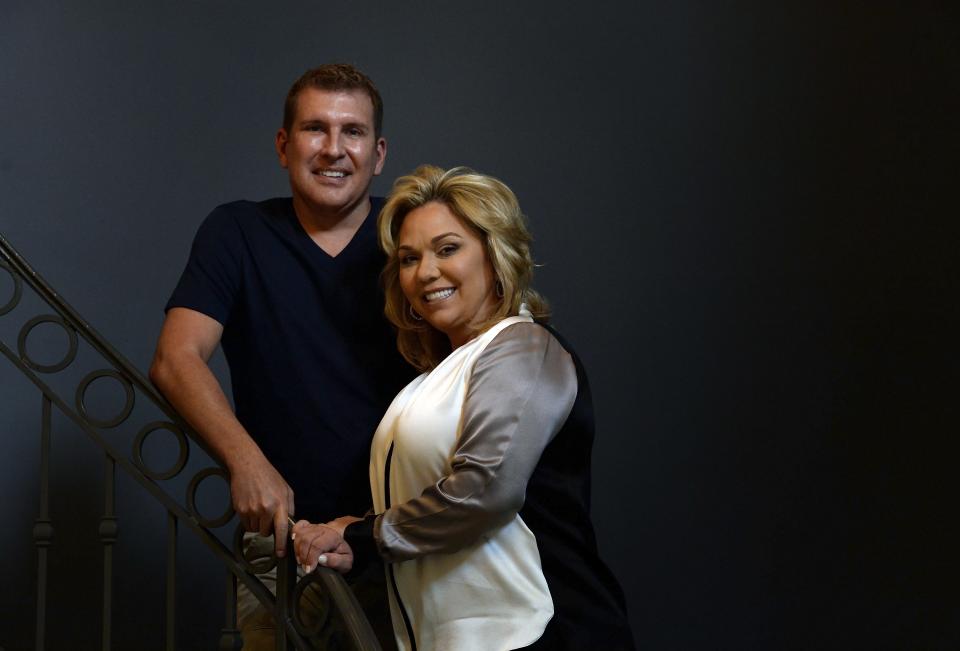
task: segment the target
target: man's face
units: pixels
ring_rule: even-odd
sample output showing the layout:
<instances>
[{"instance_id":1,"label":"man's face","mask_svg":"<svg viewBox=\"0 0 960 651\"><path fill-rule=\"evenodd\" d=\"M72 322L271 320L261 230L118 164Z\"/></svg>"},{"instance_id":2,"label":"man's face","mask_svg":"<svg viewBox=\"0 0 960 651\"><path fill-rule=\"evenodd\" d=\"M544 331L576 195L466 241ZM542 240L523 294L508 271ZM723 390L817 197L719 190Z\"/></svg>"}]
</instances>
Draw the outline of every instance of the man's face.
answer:
<instances>
[{"instance_id":1,"label":"man's face","mask_svg":"<svg viewBox=\"0 0 960 651\"><path fill-rule=\"evenodd\" d=\"M360 90L330 91L307 87L298 95L295 115L289 131L281 128L276 137L276 146L281 165L288 170L295 206L299 212L304 209L310 216L340 217L365 204L372 178L381 172L386 154L386 140L375 137L372 101L367 94Z\"/></svg>"}]
</instances>

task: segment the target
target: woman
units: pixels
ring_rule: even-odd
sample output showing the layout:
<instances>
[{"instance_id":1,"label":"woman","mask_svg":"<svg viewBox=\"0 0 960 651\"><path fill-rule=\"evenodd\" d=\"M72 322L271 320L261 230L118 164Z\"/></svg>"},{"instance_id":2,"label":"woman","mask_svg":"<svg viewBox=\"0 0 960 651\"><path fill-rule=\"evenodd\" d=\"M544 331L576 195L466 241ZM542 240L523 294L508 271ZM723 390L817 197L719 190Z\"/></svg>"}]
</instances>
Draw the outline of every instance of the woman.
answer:
<instances>
[{"instance_id":1,"label":"woman","mask_svg":"<svg viewBox=\"0 0 960 651\"><path fill-rule=\"evenodd\" d=\"M410 362L425 372L399 393L385 415L372 441L370 472L374 509L366 518L344 517L321 526L299 521L294 528L296 555L309 573L317 563L342 571L378 554L386 563L394 628L400 649L437 650L564 649L633 649L622 592L598 556L589 515L590 464L593 424L589 387L578 360L546 323L547 305L529 286L532 270L528 232L514 194L498 180L461 167L447 171L425 165L397 181L379 217L380 242L389 259L384 272L387 317L398 327L398 348Z\"/></svg>"}]
</instances>

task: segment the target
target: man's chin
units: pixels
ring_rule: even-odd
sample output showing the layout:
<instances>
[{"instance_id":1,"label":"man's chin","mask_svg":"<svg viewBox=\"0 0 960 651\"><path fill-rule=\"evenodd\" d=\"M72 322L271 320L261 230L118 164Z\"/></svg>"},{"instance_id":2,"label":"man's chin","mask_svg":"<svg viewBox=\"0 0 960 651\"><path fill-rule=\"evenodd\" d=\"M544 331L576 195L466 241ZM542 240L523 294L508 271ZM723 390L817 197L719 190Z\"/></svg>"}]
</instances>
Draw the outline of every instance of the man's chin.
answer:
<instances>
[{"instance_id":1,"label":"man's chin","mask_svg":"<svg viewBox=\"0 0 960 651\"><path fill-rule=\"evenodd\" d=\"M369 187L364 191L358 194L354 189L340 188L334 190L326 189L321 192L314 191L305 196L301 194L299 202L295 201L295 205L299 203L309 210L319 215L327 214L332 215L340 215L351 212L359 206L368 205L369 197Z\"/></svg>"}]
</instances>

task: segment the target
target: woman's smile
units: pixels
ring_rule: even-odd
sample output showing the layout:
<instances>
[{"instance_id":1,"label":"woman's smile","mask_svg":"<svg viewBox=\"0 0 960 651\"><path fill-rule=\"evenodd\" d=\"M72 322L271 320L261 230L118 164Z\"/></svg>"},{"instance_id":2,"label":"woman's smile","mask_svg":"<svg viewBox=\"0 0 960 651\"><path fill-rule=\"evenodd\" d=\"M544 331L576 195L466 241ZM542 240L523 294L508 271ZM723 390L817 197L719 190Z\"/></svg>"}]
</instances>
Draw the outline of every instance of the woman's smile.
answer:
<instances>
[{"instance_id":1,"label":"woman's smile","mask_svg":"<svg viewBox=\"0 0 960 651\"><path fill-rule=\"evenodd\" d=\"M453 288L443 288L445 289L436 290L425 293L423 297L426 302L433 303L444 300L452 296L456 290Z\"/></svg>"}]
</instances>

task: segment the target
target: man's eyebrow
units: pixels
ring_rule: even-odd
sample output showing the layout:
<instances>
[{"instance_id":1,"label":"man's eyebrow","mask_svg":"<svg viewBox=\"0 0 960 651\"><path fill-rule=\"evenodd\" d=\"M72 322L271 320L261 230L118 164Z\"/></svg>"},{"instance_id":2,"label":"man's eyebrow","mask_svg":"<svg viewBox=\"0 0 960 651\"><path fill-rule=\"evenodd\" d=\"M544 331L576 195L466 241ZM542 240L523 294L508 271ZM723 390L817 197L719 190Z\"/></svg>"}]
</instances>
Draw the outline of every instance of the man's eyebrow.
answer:
<instances>
[{"instance_id":1,"label":"man's eyebrow","mask_svg":"<svg viewBox=\"0 0 960 651\"><path fill-rule=\"evenodd\" d=\"M373 127L361 120L355 120L353 121L347 121L340 124L341 129L345 129L356 128L364 130L369 130ZM311 126L316 125L329 126L330 123L325 119L321 118L305 118L298 122L298 126Z\"/></svg>"}]
</instances>

